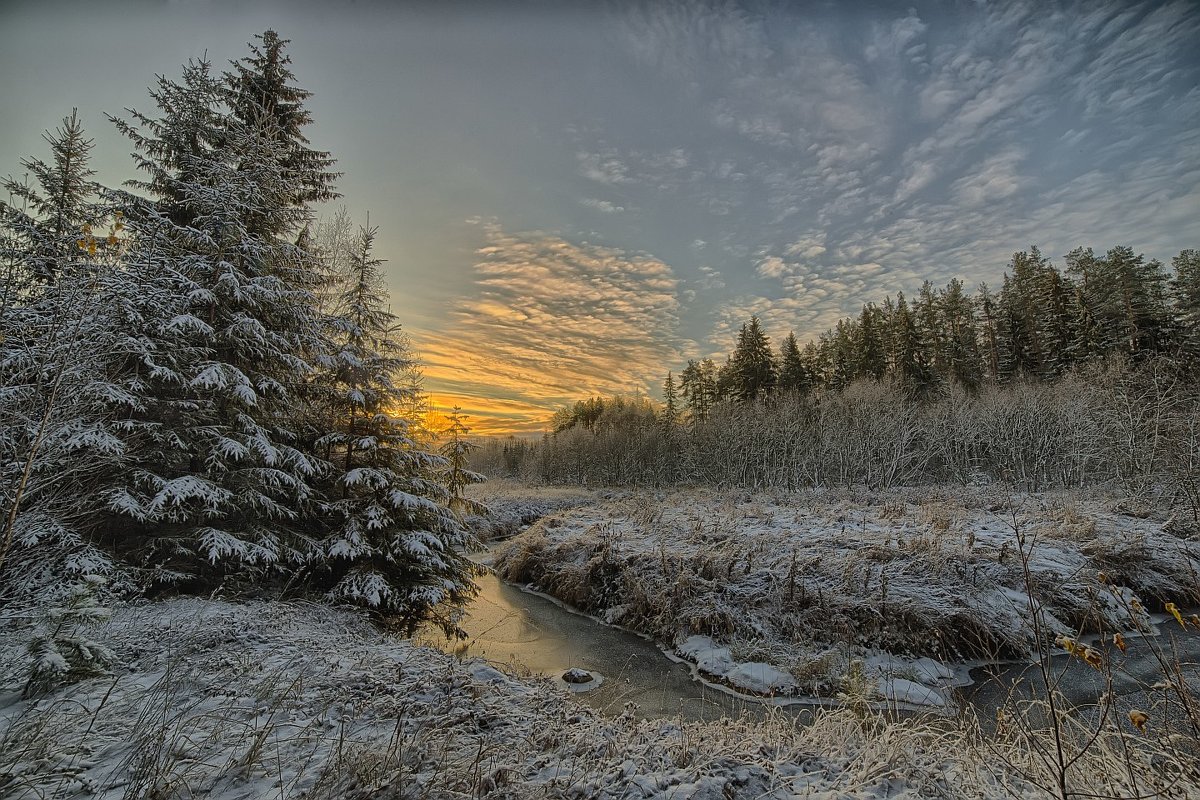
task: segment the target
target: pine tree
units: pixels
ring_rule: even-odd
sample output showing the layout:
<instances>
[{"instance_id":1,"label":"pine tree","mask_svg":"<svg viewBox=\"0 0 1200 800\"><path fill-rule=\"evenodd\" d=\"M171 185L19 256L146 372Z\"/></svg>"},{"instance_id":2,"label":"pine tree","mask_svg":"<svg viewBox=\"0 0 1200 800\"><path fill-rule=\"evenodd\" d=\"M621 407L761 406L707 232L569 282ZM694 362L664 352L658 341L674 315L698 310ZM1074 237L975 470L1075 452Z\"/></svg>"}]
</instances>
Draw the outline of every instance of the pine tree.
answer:
<instances>
[{"instance_id":1,"label":"pine tree","mask_svg":"<svg viewBox=\"0 0 1200 800\"><path fill-rule=\"evenodd\" d=\"M835 390L845 389L858 375L856 371L857 365L855 349L855 326L849 320L840 320L834 330L825 332L819 339L818 346L822 353L822 360L827 366L825 377L827 386Z\"/></svg>"},{"instance_id":2,"label":"pine tree","mask_svg":"<svg viewBox=\"0 0 1200 800\"><path fill-rule=\"evenodd\" d=\"M978 294L974 302L979 309L980 321L980 338L985 376L993 381L1000 380L1000 360L1001 356L1000 337L1000 312L998 300L986 283L981 283Z\"/></svg>"},{"instance_id":3,"label":"pine tree","mask_svg":"<svg viewBox=\"0 0 1200 800\"><path fill-rule=\"evenodd\" d=\"M907 390L918 396L924 396L933 389L933 379L922 345L920 333L913 315L902 293L898 293L894 311L889 322L890 333L892 340L893 362L890 366L892 372Z\"/></svg>"},{"instance_id":4,"label":"pine tree","mask_svg":"<svg viewBox=\"0 0 1200 800\"><path fill-rule=\"evenodd\" d=\"M1001 381L1009 381L1021 376L1042 377L1053 373L1047 353L1043 332L1039 324L1038 301L1041 285L1045 283L1045 271L1051 268L1036 246L1029 250L1014 253L1004 278L997 306L998 374Z\"/></svg>"},{"instance_id":5,"label":"pine tree","mask_svg":"<svg viewBox=\"0 0 1200 800\"><path fill-rule=\"evenodd\" d=\"M1189 360L1192 370L1200 366L1200 250L1188 249L1179 253L1171 262L1175 273L1170 285L1173 312L1184 355Z\"/></svg>"},{"instance_id":6,"label":"pine tree","mask_svg":"<svg viewBox=\"0 0 1200 800\"><path fill-rule=\"evenodd\" d=\"M1058 377L1073 364L1072 344L1077 340L1074 309L1075 292L1069 281L1056 269L1047 264L1037 277L1033 299L1035 310L1035 324L1040 336L1042 355L1042 377Z\"/></svg>"},{"instance_id":7,"label":"pine tree","mask_svg":"<svg viewBox=\"0 0 1200 800\"><path fill-rule=\"evenodd\" d=\"M750 401L767 395L774 389L776 381L775 361L770 346L768 337L762 332L758 318L753 315L749 322L743 325L739 333L737 344L730 361L730 373L731 393L734 398L743 401Z\"/></svg>"},{"instance_id":8,"label":"pine tree","mask_svg":"<svg viewBox=\"0 0 1200 800\"><path fill-rule=\"evenodd\" d=\"M969 390L977 388L982 380L982 367L978 333L974 312L974 305L970 297L963 292L963 283L955 278L948 284L939 297L940 315L945 329L943 334L945 367L948 378Z\"/></svg>"},{"instance_id":9,"label":"pine tree","mask_svg":"<svg viewBox=\"0 0 1200 800\"><path fill-rule=\"evenodd\" d=\"M717 370L712 360L707 358L700 361L689 360L688 365L681 375L680 390L693 419L703 421L707 419L717 399Z\"/></svg>"},{"instance_id":10,"label":"pine tree","mask_svg":"<svg viewBox=\"0 0 1200 800\"><path fill-rule=\"evenodd\" d=\"M313 202L323 202L338 197L332 186L339 174L330 170L335 161L329 153L312 149L304 131L312 122L311 112L303 105L312 93L295 85L295 76L290 69L291 59L283 52L290 40L282 39L272 29L256 37L261 44L250 43L251 55L230 63L233 69L224 76L226 98L234 117L245 126L262 130L278 145L274 150L278 168L289 193L281 199L285 205L302 208ZM264 233L285 233L267 229Z\"/></svg>"},{"instance_id":11,"label":"pine tree","mask_svg":"<svg viewBox=\"0 0 1200 800\"><path fill-rule=\"evenodd\" d=\"M450 461L427 452L412 438L409 421L393 416L395 409L406 407L418 389L411 379L415 364L393 314L387 310L379 259L372 256L375 229L362 229L351 271L352 279L340 302L345 314L339 320L333 366L325 372L330 405L327 433L316 442L332 469L321 481L326 532L321 543L322 557L313 569L332 596L415 621L432 614L441 603L462 603L474 590L471 565L458 550L468 539L448 505L461 494L462 487L476 476L464 468L470 448L462 418L452 418ZM451 631L452 620L442 620Z\"/></svg>"},{"instance_id":12,"label":"pine tree","mask_svg":"<svg viewBox=\"0 0 1200 800\"><path fill-rule=\"evenodd\" d=\"M262 126L245 124L222 107L223 86L204 61L185 66L182 84L160 78L154 97L160 117L132 113L141 126L117 122L135 146L137 163L150 177L132 184L150 195L149 200L127 194L120 198L135 236L133 259L160 266L186 304L171 322L172 332L193 354L174 385L160 387L148 416L159 428L125 487L114 493L111 510L139 525L132 542L138 559L165 568L160 574L166 580L225 562L270 566L304 562L313 555L313 543L298 523L320 465L298 447L300 437L292 424L297 402L295 391L314 371L308 355L324 348L311 290L316 280L309 257L284 236L304 226L308 210L288 204L303 182L280 168L281 146Z\"/></svg>"},{"instance_id":13,"label":"pine tree","mask_svg":"<svg viewBox=\"0 0 1200 800\"><path fill-rule=\"evenodd\" d=\"M812 380L798 346L794 332L790 332L781 346L780 355L779 378L779 389L786 391L792 391L805 394L812 389Z\"/></svg>"},{"instance_id":14,"label":"pine tree","mask_svg":"<svg viewBox=\"0 0 1200 800\"><path fill-rule=\"evenodd\" d=\"M867 377L877 380L882 378L887 368L887 355L884 340L884 329L886 322L883 312L872 303L863 306L855 332L853 345L854 359L854 372L857 377Z\"/></svg>"},{"instance_id":15,"label":"pine tree","mask_svg":"<svg viewBox=\"0 0 1200 800\"><path fill-rule=\"evenodd\" d=\"M727 356L725 361L715 371L715 381L714 402L718 403L730 400L737 399L738 373L731 356Z\"/></svg>"},{"instance_id":16,"label":"pine tree","mask_svg":"<svg viewBox=\"0 0 1200 800\"><path fill-rule=\"evenodd\" d=\"M45 134L53 156L50 164L33 159L22 162L36 178L36 184L19 184L20 207L0 203L0 229L10 262L19 266L6 274L0 309L0 515L0 570L16 540L30 547L52 542L77 565L74 571L108 569L108 560L91 542L104 506L108 479L125 471L130 440L141 431L123 419L143 405L144 379L138 372L152 368L154 347L143 332L165 300L134 271L122 267L123 225L119 217L108 219L106 235L99 227L108 210L96 199L101 189L91 182L88 161L90 146L74 113L55 134Z\"/></svg>"},{"instance_id":17,"label":"pine tree","mask_svg":"<svg viewBox=\"0 0 1200 800\"><path fill-rule=\"evenodd\" d=\"M1120 246L1109 250L1103 259L1097 261L1098 271L1092 282L1095 297L1094 306L1102 343L1107 351L1123 352L1133 356L1151 355L1166 350L1169 344L1169 322L1166 298L1167 277L1157 260L1146 261L1142 254L1135 255L1130 247Z\"/></svg>"},{"instance_id":18,"label":"pine tree","mask_svg":"<svg viewBox=\"0 0 1200 800\"><path fill-rule=\"evenodd\" d=\"M116 654L106 646L90 637L87 629L111 618L111 610L97 602L96 591L105 582L101 576L88 575L71 586L62 602L46 609L44 621L31 640L28 649L32 664L29 677L22 693L22 697L31 697L49 690L57 686L107 674L117 661Z\"/></svg>"},{"instance_id":19,"label":"pine tree","mask_svg":"<svg viewBox=\"0 0 1200 800\"><path fill-rule=\"evenodd\" d=\"M826 378L827 368L819 348L816 343L809 341L801 351L801 357L808 383L807 392L827 385Z\"/></svg>"},{"instance_id":20,"label":"pine tree","mask_svg":"<svg viewBox=\"0 0 1200 800\"><path fill-rule=\"evenodd\" d=\"M665 427L672 428L678 423L679 416L678 393L673 373L669 371L663 387L663 397L662 422Z\"/></svg>"},{"instance_id":21,"label":"pine tree","mask_svg":"<svg viewBox=\"0 0 1200 800\"><path fill-rule=\"evenodd\" d=\"M204 61L187 64L179 81L160 78L150 92L156 111L113 122L131 140L141 175L129 192L104 192L107 206L93 201L86 142L73 116L51 143L55 163L27 162L38 183L12 191L22 202L0 208L5 270L0 321L0 485L6 507L0 539L0 571L15 539L33 545L50 534L71 545L75 572L106 562L95 543L127 559L153 581L198 581L207 590L220 578L305 577L341 597L416 621L471 595L473 566L457 549L469 539L448 506L453 497L440 478L461 489L465 463L433 454L414 439L408 414L420 403L416 369L383 296L378 261L371 256L372 232L363 232L340 297L312 251L310 202L332 196L329 156L305 147L305 92L292 88L282 41L269 32L251 56L220 77ZM452 615L438 621L453 630Z\"/></svg>"},{"instance_id":22,"label":"pine tree","mask_svg":"<svg viewBox=\"0 0 1200 800\"><path fill-rule=\"evenodd\" d=\"M1069 349L1069 360L1073 363L1086 363L1102 353L1102 346L1100 340L1099 326L1083 288L1075 286L1070 308L1072 337Z\"/></svg>"},{"instance_id":23,"label":"pine tree","mask_svg":"<svg viewBox=\"0 0 1200 800\"><path fill-rule=\"evenodd\" d=\"M54 134L45 133L43 137L51 149L51 162L30 158L20 162L34 182L19 182L10 177L0 182L0 186L9 196L9 202L0 201L0 223L4 231L2 259L10 266L5 281L4 307L17 298L9 293L29 289L32 281L51 283L69 262L79 262L81 242L93 257L103 244L89 237L101 224L108 211L96 198L96 187L91 180L95 173L90 167L90 153L94 142L87 137L74 109Z\"/></svg>"},{"instance_id":24,"label":"pine tree","mask_svg":"<svg viewBox=\"0 0 1200 800\"><path fill-rule=\"evenodd\" d=\"M919 338L923 361L928 367L931 390L937 387L948 372L946 346L940 314L940 302L930 282L924 281L912 308Z\"/></svg>"},{"instance_id":25,"label":"pine tree","mask_svg":"<svg viewBox=\"0 0 1200 800\"><path fill-rule=\"evenodd\" d=\"M444 441L439 450L446 463L441 472L443 484L446 488L449 496L448 507L457 514L481 514L487 511L484 505L465 496L464 491L468 486L486 482L486 476L469 469L470 455L479 447L469 439L470 429L466 424L467 417L456 405L449 414L447 427L442 433Z\"/></svg>"}]
</instances>

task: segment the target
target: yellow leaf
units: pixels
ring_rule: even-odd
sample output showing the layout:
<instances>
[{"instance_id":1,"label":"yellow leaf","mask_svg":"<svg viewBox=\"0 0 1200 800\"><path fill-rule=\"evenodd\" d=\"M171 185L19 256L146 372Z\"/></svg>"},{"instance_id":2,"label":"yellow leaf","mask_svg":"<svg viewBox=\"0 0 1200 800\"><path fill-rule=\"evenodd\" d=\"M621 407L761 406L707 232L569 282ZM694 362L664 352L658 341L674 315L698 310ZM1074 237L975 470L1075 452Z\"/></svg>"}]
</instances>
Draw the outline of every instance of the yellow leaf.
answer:
<instances>
[{"instance_id":1,"label":"yellow leaf","mask_svg":"<svg viewBox=\"0 0 1200 800\"><path fill-rule=\"evenodd\" d=\"M1133 726L1140 732L1144 734L1146 730L1146 726L1149 719L1148 715L1141 711L1136 709L1134 709L1129 712L1129 719Z\"/></svg>"},{"instance_id":2,"label":"yellow leaf","mask_svg":"<svg viewBox=\"0 0 1200 800\"><path fill-rule=\"evenodd\" d=\"M1181 626L1186 628L1186 624L1176 604L1172 602L1165 603L1165 608L1177 621Z\"/></svg>"},{"instance_id":3,"label":"yellow leaf","mask_svg":"<svg viewBox=\"0 0 1200 800\"><path fill-rule=\"evenodd\" d=\"M1121 652L1126 652L1127 646L1125 641L1123 637L1120 633L1115 633L1113 636L1113 643L1118 647Z\"/></svg>"},{"instance_id":4,"label":"yellow leaf","mask_svg":"<svg viewBox=\"0 0 1200 800\"><path fill-rule=\"evenodd\" d=\"M88 242L87 250L90 256L95 256L97 252L97 246L94 239Z\"/></svg>"}]
</instances>

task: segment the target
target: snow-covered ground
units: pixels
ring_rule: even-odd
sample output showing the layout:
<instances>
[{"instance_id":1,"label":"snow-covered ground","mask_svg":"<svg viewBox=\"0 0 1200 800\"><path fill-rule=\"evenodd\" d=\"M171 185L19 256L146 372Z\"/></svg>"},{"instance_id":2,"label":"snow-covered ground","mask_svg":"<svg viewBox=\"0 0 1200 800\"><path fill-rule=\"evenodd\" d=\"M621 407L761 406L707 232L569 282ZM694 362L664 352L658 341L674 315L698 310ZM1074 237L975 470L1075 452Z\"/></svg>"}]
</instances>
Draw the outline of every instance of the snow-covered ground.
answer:
<instances>
[{"instance_id":1,"label":"snow-covered ground","mask_svg":"<svg viewBox=\"0 0 1200 800\"><path fill-rule=\"evenodd\" d=\"M480 660L463 661L380 632L357 613L310 604L181 599L119 607L112 621L92 634L112 647L121 662L111 677L94 678L31 700L20 699L29 629L8 618L0 632L0 797L9 798L296 798L761 798L1006 797L1035 795L1035 784L1052 785L1042 763L1010 742L980 743L972 729L917 721L891 724L844 710L826 713L804 727L785 717L700 723L599 716L550 683L514 679ZM1114 738L1104 735L1072 768L1071 786L1117 791L1129 772L1145 791L1174 781L1174 797L1197 796L1200 780L1177 755L1159 753L1154 764L1135 747L1127 769L1115 757Z\"/></svg>"},{"instance_id":2,"label":"snow-covered ground","mask_svg":"<svg viewBox=\"0 0 1200 800\"><path fill-rule=\"evenodd\" d=\"M831 696L846 690L845 676L859 659L869 701L902 706L945 706L948 687L964 682L965 663L1028 656L1038 650L1030 594L1040 611L1046 645L1056 635L1075 637L1081 632L1150 630L1147 610L1172 601L1183 607L1200 601L1200 544L1191 528L1103 501L1058 495L1012 497L994 490L912 490L861 496L848 493L751 494L692 491L628 495L550 515L497 551L496 570L508 581L529 584L607 621L650 634L711 677L743 690L779 696L808 695Z\"/></svg>"},{"instance_id":3,"label":"snow-covered ground","mask_svg":"<svg viewBox=\"0 0 1200 800\"><path fill-rule=\"evenodd\" d=\"M468 497L486 507L486 513L468 515L465 520L467 527L476 537L485 542L511 537L548 514L596 502L611 495L580 488L562 487L532 486L515 481L500 479L490 479L484 483L468 487Z\"/></svg>"}]
</instances>

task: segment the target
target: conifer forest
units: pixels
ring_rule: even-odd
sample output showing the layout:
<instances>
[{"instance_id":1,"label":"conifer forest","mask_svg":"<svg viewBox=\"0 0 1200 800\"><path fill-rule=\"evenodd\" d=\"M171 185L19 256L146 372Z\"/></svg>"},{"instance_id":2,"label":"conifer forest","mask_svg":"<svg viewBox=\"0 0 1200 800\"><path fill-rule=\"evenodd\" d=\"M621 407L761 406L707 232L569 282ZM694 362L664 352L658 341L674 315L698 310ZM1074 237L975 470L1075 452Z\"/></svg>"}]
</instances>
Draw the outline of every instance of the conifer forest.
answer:
<instances>
[{"instance_id":1,"label":"conifer forest","mask_svg":"<svg viewBox=\"0 0 1200 800\"><path fill-rule=\"evenodd\" d=\"M120 19L97 6L89 23L28 4L0 11L0 66L31 60L45 86L14 86L0 139L45 130L36 147L0 168L0 355L0 799L733 798L1200 798L1200 233L1195 172L1199 17L1187 3L923 5L909 9L703 2L617 3L603 11L529 4L283 4L235 8L215 1L147 7ZM37 55L51 30L109 61L69 80ZM94 113L130 81L150 84L135 104ZM79 99L42 118L70 89Z\"/></svg>"}]
</instances>

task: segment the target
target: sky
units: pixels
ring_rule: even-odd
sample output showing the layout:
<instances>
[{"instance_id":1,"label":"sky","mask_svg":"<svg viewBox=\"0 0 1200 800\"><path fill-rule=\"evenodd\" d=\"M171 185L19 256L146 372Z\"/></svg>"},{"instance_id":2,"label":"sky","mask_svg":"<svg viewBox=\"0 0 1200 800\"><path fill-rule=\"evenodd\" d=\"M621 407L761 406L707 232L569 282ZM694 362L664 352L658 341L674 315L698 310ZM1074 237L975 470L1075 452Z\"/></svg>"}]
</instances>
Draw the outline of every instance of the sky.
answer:
<instances>
[{"instance_id":1,"label":"sky","mask_svg":"<svg viewBox=\"0 0 1200 800\"><path fill-rule=\"evenodd\" d=\"M739 326L754 313L776 344L792 330L803 343L870 302L950 281L999 283L1012 252L1036 244L1057 263L1072 248L1129 246L1163 262L1200 242L1200 5L1190 0L1164 3L612 2L245 2L197 0L68 3L0 0L0 174L21 175L20 159L47 156L41 135L76 107L95 144L94 165L109 185L133 176L128 146L103 115L153 110L146 91L157 73L176 78L184 61L206 55L218 65L245 55L253 35L271 27L287 39L299 84L312 91L310 140L338 158L342 199L319 212L331 216L339 204L379 229L377 244L396 313L424 362L425 386L435 407L461 406L476 434L540 432L552 411L581 397L612 393L660 395L664 375L694 358L728 354Z\"/></svg>"}]
</instances>

